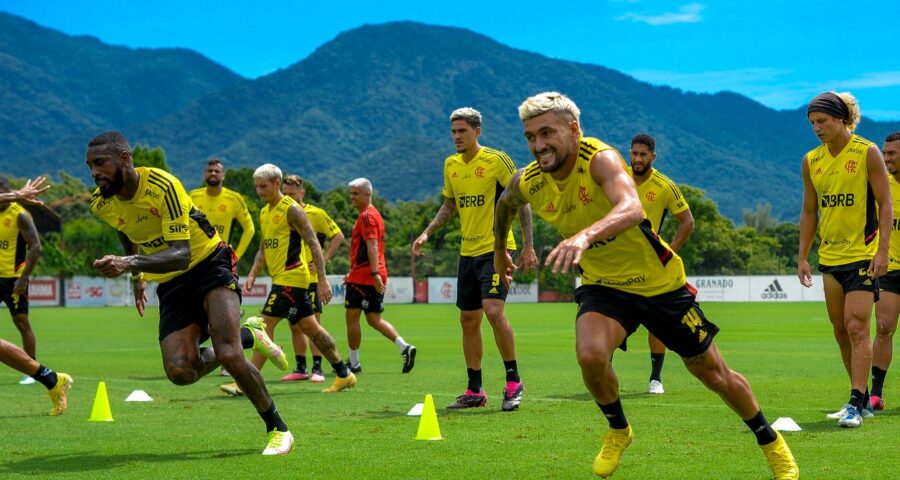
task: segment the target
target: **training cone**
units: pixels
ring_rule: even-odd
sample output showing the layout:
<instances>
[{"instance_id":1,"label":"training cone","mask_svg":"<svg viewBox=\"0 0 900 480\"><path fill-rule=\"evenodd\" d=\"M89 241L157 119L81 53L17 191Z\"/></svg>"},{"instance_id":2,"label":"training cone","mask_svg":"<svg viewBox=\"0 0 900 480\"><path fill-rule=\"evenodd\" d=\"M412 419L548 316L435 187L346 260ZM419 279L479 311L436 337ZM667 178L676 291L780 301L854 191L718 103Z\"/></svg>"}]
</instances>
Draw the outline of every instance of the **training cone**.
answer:
<instances>
[{"instance_id":1,"label":"training cone","mask_svg":"<svg viewBox=\"0 0 900 480\"><path fill-rule=\"evenodd\" d=\"M442 438L438 422L433 399L431 394L427 394L424 403L420 419L416 440L442 440Z\"/></svg>"},{"instance_id":2,"label":"training cone","mask_svg":"<svg viewBox=\"0 0 900 480\"><path fill-rule=\"evenodd\" d=\"M93 422L109 422L113 421L105 382L100 381L97 390L90 418L87 420Z\"/></svg>"}]
</instances>

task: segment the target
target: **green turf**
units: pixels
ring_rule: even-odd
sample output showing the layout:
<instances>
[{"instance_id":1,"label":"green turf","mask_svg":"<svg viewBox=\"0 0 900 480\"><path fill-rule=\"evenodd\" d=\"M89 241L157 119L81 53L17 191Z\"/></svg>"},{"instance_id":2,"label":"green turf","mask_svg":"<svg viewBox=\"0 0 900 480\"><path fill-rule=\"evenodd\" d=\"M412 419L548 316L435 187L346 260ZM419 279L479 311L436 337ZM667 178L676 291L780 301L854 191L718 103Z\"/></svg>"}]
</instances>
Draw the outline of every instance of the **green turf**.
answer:
<instances>
[{"instance_id":1,"label":"green turf","mask_svg":"<svg viewBox=\"0 0 900 480\"><path fill-rule=\"evenodd\" d=\"M264 426L246 398L227 398L216 390L221 378L212 375L189 387L173 386L164 377L156 337L155 309L142 320L130 308L34 309L32 315L41 361L74 376L69 412L58 418L46 416L51 406L41 385L19 386L16 371L0 369L0 478L39 476L45 478L320 478L325 479L390 478L587 478L606 424L582 383L574 354L574 305L570 304L508 305L507 313L515 328L520 369L527 387L521 410L511 413L500 412L503 367L485 321L484 382L490 398L485 409L451 412L442 408L466 387L457 310L451 305L389 305L385 316L419 349L416 369L403 376L396 347L365 326L359 387L336 395L319 394L320 384L277 382L282 373L267 365L263 372L280 412L297 437L297 450L290 455L270 459L259 455L265 441ZM768 418L792 416L805 430L785 435L798 460L804 479L893 478L900 467L896 451L900 420L900 379L891 371L885 393L888 409L857 430L842 429L823 415L842 406L850 389L821 304L707 304L704 311L723 329L717 341L731 367L743 373L752 384ZM765 460L744 424L715 396L690 377L673 354L668 354L663 376L666 392L662 397L645 394L650 361L643 330L631 337L629 352L617 352L614 364L620 379L624 407L637 435L614 479L770 479ZM415 441L418 419L404 414L427 393L434 394L444 441ZM87 423L99 380L107 382L114 423ZM329 307L324 320L343 353L347 353L341 307ZM151 403L125 403L124 398L134 389L144 389L156 400ZM10 321L0 321L0 337L18 342L18 335ZM279 325L277 335L283 343L287 337L287 325Z\"/></svg>"}]
</instances>

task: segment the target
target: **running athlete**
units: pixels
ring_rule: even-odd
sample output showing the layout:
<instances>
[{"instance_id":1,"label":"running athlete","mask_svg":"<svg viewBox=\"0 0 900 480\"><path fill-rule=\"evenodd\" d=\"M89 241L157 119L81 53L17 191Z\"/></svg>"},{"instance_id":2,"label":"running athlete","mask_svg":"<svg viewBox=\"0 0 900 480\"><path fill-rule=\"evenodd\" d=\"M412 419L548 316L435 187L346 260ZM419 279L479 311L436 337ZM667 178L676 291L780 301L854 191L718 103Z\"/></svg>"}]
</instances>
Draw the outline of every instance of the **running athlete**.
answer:
<instances>
[{"instance_id":1,"label":"running athlete","mask_svg":"<svg viewBox=\"0 0 900 480\"><path fill-rule=\"evenodd\" d=\"M165 373L172 383L183 386L194 383L221 365L227 368L265 422L268 439L263 455L288 454L293 448L293 436L281 418L258 370L246 360L242 349L251 347L287 367L287 362L280 348L271 341L260 324L240 323L240 294L233 251L222 240L203 214L196 208L179 180L163 170L145 167L135 168L127 139L120 132L106 132L95 137L87 144L86 161L97 188L92 195L91 212L116 229L126 256L107 255L94 261L94 267L105 277L116 277L131 272L136 310L143 316L147 299L145 291L147 281L159 282L157 293L159 300L159 339ZM211 337L213 348L198 346Z\"/></svg>"},{"instance_id":2,"label":"running athlete","mask_svg":"<svg viewBox=\"0 0 900 480\"><path fill-rule=\"evenodd\" d=\"M515 266L503 240L510 228L514 214L528 202L535 212L555 227L564 239L550 253L544 263L557 273L578 269L583 284L575 291L578 310L575 327L577 356L584 382L610 426L593 464L593 472L603 478L612 475L634 436L621 404L617 377L612 367L612 355L617 346L624 349L627 338L641 324L663 341L666 347L681 355L688 370L735 411L755 435L777 479L799 479L799 471L785 440L766 420L746 378L728 367L713 340L719 328L707 320L695 298L696 290L687 282L681 258L653 232L644 215L633 183L625 168L624 160L615 150L597 139L582 136L579 121L580 110L568 97L551 91L526 99L519 108L527 143L536 160L515 174L498 202L495 218L495 269L507 285Z\"/></svg>"},{"instance_id":3,"label":"running athlete","mask_svg":"<svg viewBox=\"0 0 900 480\"><path fill-rule=\"evenodd\" d=\"M799 228L798 277L803 286L812 287L811 269L808 258L817 227L821 242L819 248L819 270L823 275L826 308L851 386L850 398L846 405L828 417L838 420L840 427L856 428L874 414L869 403L868 378L872 363L872 347L869 330L872 307L879 294L878 279L887 273L889 247L893 213L887 172L883 157L875 144L852 133L861 118L857 100L848 93L825 92L815 97L808 106L808 118L814 132L822 144L805 155L802 160L803 202Z\"/></svg>"},{"instance_id":4,"label":"running athlete","mask_svg":"<svg viewBox=\"0 0 900 480\"><path fill-rule=\"evenodd\" d=\"M659 234L667 214L671 212L678 223L679 227L674 238L670 244L671 249L677 253L680 247L687 241L694 229L694 220L688 204L677 185L657 169L652 168L656 158L655 141L649 134L639 134L632 139L630 153L630 173L636 185L637 193L654 233ZM665 357L665 345L651 333L647 333L651 360L651 371L648 390L650 394L663 394L664 388L661 379L661 373Z\"/></svg>"},{"instance_id":5,"label":"running athlete","mask_svg":"<svg viewBox=\"0 0 900 480\"><path fill-rule=\"evenodd\" d=\"M494 205L515 171L515 165L505 152L479 145L482 120L481 113L469 106L455 110L450 116L450 126L457 153L446 158L444 164L443 203L432 221L425 230L413 243L412 250L415 255L424 255L422 249L431 235L450 220L457 211L460 216L461 242L458 269L456 306L460 309L463 350L467 371L468 382L466 391L446 408L453 409L483 407L488 399L482 383L482 368L483 346L481 328L483 317L487 316L506 371L506 380L501 407L502 411L513 411L519 407L524 391L517 365L514 331L504 312L508 290L493 269L493 227ZM528 271L536 266L536 256L532 245L531 212L526 205L519 214L523 230L524 246L519 262ZM506 248L511 251L517 248L511 231L504 239Z\"/></svg>"}]
</instances>

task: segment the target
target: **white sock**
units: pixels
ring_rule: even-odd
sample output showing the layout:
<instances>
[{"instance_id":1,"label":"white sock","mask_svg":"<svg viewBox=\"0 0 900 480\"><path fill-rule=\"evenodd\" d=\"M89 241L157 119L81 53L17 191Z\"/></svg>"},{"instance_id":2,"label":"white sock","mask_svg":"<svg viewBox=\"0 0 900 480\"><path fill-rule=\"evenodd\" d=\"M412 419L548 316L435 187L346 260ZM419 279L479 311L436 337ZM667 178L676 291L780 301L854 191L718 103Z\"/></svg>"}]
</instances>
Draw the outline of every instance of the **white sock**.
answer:
<instances>
[{"instance_id":1,"label":"white sock","mask_svg":"<svg viewBox=\"0 0 900 480\"><path fill-rule=\"evenodd\" d=\"M354 350L350 348L349 353L349 361L350 365L354 367L358 367L359 365L359 349Z\"/></svg>"},{"instance_id":2,"label":"white sock","mask_svg":"<svg viewBox=\"0 0 900 480\"><path fill-rule=\"evenodd\" d=\"M405 350L408 345L401 336L398 336L394 341L400 352L401 353Z\"/></svg>"}]
</instances>

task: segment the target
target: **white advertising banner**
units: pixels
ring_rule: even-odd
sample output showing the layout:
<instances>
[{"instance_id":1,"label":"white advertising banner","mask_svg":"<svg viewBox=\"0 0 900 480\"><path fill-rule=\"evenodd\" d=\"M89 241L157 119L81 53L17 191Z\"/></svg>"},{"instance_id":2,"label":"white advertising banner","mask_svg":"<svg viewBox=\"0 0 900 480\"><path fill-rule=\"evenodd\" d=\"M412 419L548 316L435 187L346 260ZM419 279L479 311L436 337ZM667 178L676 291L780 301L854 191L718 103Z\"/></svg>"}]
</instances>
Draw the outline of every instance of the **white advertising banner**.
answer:
<instances>
[{"instance_id":1,"label":"white advertising banner","mask_svg":"<svg viewBox=\"0 0 900 480\"><path fill-rule=\"evenodd\" d=\"M792 275L773 275L769 276L688 276L688 281L698 289L698 302L771 302L824 301L824 293L822 289L822 276L813 276L813 286L809 288L802 287L797 277Z\"/></svg>"},{"instance_id":2,"label":"white advertising banner","mask_svg":"<svg viewBox=\"0 0 900 480\"><path fill-rule=\"evenodd\" d=\"M798 277L794 276L751 276L750 279L750 290L749 301L754 302L794 302L803 301L801 290L806 289L800 285Z\"/></svg>"},{"instance_id":3,"label":"white advertising banner","mask_svg":"<svg viewBox=\"0 0 900 480\"><path fill-rule=\"evenodd\" d=\"M106 297L108 306L134 306L132 282L129 275L106 279ZM146 306L158 306L159 302L156 292L158 283L154 282L147 282L145 289L145 294L147 298Z\"/></svg>"},{"instance_id":4,"label":"white advertising banner","mask_svg":"<svg viewBox=\"0 0 900 480\"><path fill-rule=\"evenodd\" d=\"M688 278L688 282L694 286L698 291L697 298L699 302L740 302L749 300L750 281L750 277L736 276L693 276Z\"/></svg>"},{"instance_id":5,"label":"white advertising banner","mask_svg":"<svg viewBox=\"0 0 900 480\"><path fill-rule=\"evenodd\" d=\"M61 296L59 280L54 277L32 277L29 282L28 289L28 298L30 306L59 306L61 303Z\"/></svg>"},{"instance_id":6,"label":"white advertising banner","mask_svg":"<svg viewBox=\"0 0 900 480\"><path fill-rule=\"evenodd\" d=\"M101 277L75 276L65 280L65 302L66 306L78 307L91 306L107 306L106 283L106 279Z\"/></svg>"},{"instance_id":7,"label":"white advertising banner","mask_svg":"<svg viewBox=\"0 0 900 480\"><path fill-rule=\"evenodd\" d=\"M428 303L455 303L457 296L457 277L428 277ZM512 303L532 303L538 301L538 283L535 281L527 284L519 284L515 282L511 283L510 291L507 297L507 302Z\"/></svg>"},{"instance_id":8,"label":"white advertising banner","mask_svg":"<svg viewBox=\"0 0 900 480\"><path fill-rule=\"evenodd\" d=\"M264 277L257 277L251 290L250 293L242 293L242 305L261 305L265 303L272 285L271 277L266 276ZM243 288L243 283L245 279L241 277L240 282L240 287Z\"/></svg>"},{"instance_id":9,"label":"white advertising banner","mask_svg":"<svg viewBox=\"0 0 900 480\"><path fill-rule=\"evenodd\" d=\"M384 304L414 303L414 283L412 277L389 277L384 299ZM345 275L327 275L328 281L332 289L331 305L343 305L345 298L346 287L343 283Z\"/></svg>"},{"instance_id":10,"label":"white advertising banner","mask_svg":"<svg viewBox=\"0 0 900 480\"><path fill-rule=\"evenodd\" d=\"M509 293L506 301L509 303L534 303L538 301L538 284L536 280L534 282L522 284L514 282L511 284Z\"/></svg>"}]
</instances>

